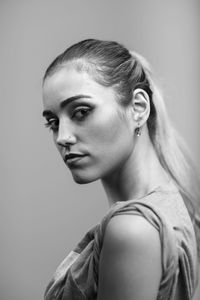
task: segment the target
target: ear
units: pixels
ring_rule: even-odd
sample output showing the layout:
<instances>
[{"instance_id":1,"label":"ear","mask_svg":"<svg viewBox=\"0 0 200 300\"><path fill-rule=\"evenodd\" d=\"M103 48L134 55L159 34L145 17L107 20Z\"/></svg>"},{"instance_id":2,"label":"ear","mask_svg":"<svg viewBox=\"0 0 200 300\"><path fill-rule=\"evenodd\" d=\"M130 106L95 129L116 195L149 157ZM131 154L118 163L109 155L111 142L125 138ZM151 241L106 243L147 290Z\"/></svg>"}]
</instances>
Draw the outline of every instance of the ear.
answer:
<instances>
[{"instance_id":1,"label":"ear","mask_svg":"<svg viewBox=\"0 0 200 300\"><path fill-rule=\"evenodd\" d=\"M134 90L133 95L132 103L133 111L133 117L136 122L141 126L146 122L149 116L150 112L150 102L149 97L146 91L145 91L142 89L138 88Z\"/></svg>"}]
</instances>

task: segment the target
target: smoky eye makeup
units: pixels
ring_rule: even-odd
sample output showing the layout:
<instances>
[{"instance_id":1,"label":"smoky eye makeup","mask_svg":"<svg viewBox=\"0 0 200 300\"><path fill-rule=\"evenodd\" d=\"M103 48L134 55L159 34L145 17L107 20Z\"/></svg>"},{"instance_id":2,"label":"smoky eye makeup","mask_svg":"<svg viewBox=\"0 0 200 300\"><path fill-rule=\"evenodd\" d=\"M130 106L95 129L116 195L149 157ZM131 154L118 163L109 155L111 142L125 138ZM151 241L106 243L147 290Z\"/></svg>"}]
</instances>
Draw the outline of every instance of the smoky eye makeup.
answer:
<instances>
[{"instance_id":1,"label":"smoky eye makeup","mask_svg":"<svg viewBox=\"0 0 200 300\"><path fill-rule=\"evenodd\" d=\"M76 100L76 104L75 102L70 104L69 105L67 108L68 112L71 117L73 117L77 115L78 112L79 116L82 111L82 114L86 115L94 109L94 105L89 104L88 102L80 101L81 102L77 101Z\"/></svg>"},{"instance_id":2,"label":"smoky eye makeup","mask_svg":"<svg viewBox=\"0 0 200 300\"><path fill-rule=\"evenodd\" d=\"M50 129L51 130L56 131L58 128L59 124L59 120L55 118L48 118L47 117L46 122L44 125L45 127Z\"/></svg>"},{"instance_id":3,"label":"smoky eye makeup","mask_svg":"<svg viewBox=\"0 0 200 300\"><path fill-rule=\"evenodd\" d=\"M76 121L80 122L85 120L90 114L93 110L94 110L95 106L85 101L78 100L70 103L64 108L63 108L68 117L75 121ZM46 123L43 125L53 131L57 131L59 126L59 118L58 118L50 111L46 111L43 115L46 119Z\"/></svg>"},{"instance_id":4,"label":"smoky eye makeup","mask_svg":"<svg viewBox=\"0 0 200 300\"><path fill-rule=\"evenodd\" d=\"M42 114L46 121L44 124L44 126L50 129L51 131L51 129L55 130L58 126L58 122L59 122L58 118L49 110L47 110L43 111L43 114Z\"/></svg>"}]
</instances>

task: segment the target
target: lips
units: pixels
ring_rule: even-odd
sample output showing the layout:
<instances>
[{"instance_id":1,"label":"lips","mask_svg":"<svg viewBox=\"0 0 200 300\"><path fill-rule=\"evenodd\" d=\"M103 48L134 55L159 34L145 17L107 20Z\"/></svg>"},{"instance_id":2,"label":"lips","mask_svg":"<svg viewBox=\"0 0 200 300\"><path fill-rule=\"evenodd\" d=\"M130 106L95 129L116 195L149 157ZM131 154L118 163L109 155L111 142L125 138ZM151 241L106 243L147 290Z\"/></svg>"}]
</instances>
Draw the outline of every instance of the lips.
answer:
<instances>
[{"instance_id":1,"label":"lips","mask_svg":"<svg viewBox=\"0 0 200 300\"><path fill-rule=\"evenodd\" d=\"M87 155L76 153L68 153L70 154L66 154L64 158L64 160L67 164L78 161L82 158L86 156Z\"/></svg>"}]
</instances>

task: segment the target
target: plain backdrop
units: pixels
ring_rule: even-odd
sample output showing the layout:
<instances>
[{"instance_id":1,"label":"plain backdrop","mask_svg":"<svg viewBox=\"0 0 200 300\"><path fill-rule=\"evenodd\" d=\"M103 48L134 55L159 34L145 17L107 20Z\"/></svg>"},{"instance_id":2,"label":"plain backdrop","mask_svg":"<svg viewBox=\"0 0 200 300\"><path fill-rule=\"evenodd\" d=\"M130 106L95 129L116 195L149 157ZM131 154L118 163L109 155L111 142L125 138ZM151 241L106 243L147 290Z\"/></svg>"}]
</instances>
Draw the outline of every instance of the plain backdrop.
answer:
<instances>
[{"instance_id":1,"label":"plain backdrop","mask_svg":"<svg viewBox=\"0 0 200 300\"><path fill-rule=\"evenodd\" d=\"M140 0L136 1L98 0L32 0L0 0L0 120L1 124L0 157L0 300L35 300L43 299L44 290L55 269L68 252L72 249L87 230L101 220L108 207L106 197L99 182L86 185L77 185L72 179L52 141L51 133L43 127L41 87L42 79L45 69L55 57L73 43L86 38L95 38L116 40L137 51L146 57L153 66L164 92L169 113L173 123L183 136L190 148L198 169L200 165L200 140L199 136L200 120L200 106L199 102L200 90L199 78L200 72L200 4L198 0ZM200 291L196 298L200 298Z\"/></svg>"}]
</instances>

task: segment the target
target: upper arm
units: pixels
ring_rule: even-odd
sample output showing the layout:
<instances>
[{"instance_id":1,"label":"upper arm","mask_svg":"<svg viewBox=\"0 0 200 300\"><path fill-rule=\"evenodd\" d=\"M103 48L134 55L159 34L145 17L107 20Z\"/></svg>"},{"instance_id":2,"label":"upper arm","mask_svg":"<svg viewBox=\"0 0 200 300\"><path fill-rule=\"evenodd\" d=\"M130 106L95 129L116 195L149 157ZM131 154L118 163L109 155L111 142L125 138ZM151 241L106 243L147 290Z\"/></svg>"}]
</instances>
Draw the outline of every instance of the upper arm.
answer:
<instances>
[{"instance_id":1,"label":"upper arm","mask_svg":"<svg viewBox=\"0 0 200 300\"><path fill-rule=\"evenodd\" d=\"M123 300L153 300L157 299L157 295L162 274L161 255L161 248L159 234L157 230L147 221L143 217L134 215L122 215L120 216L116 216L110 220L107 226L100 258L99 269L98 300Z\"/></svg>"}]
</instances>

